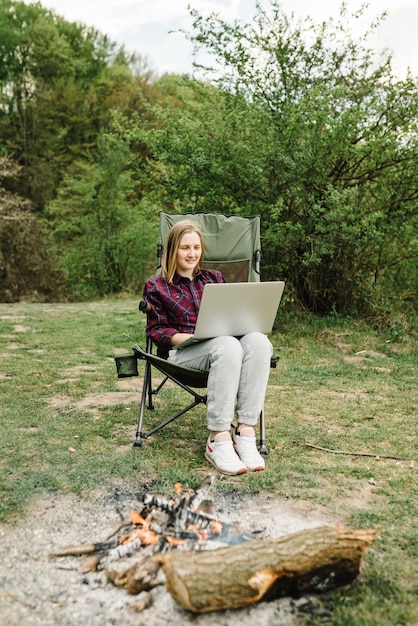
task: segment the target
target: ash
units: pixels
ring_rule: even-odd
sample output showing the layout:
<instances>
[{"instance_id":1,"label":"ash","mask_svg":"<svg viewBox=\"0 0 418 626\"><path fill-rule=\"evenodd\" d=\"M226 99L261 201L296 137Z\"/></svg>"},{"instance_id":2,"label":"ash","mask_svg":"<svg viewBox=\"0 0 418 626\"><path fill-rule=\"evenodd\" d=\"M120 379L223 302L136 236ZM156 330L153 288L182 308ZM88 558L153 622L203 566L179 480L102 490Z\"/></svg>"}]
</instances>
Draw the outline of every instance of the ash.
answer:
<instances>
[{"instance_id":1,"label":"ash","mask_svg":"<svg viewBox=\"0 0 418 626\"><path fill-rule=\"evenodd\" d=\"M147 491L152 491L152 486L144 485L140 494L119 487L95 493L88 498L71 495L46 494L33 501L24 518L18 522L0 525L0 623L6 626L108 626L119 624L126 626L182 626L189 624L206 626L301 626L309 615L325 615L327 611L320 596L311 596L298 599L284 598L270 602L261 602L250 608L221 611L199 615L192 614L179 607L162 584L147 592L135 596L112 584L103 571L86 571L82 557L51 558L50 554L64 546L97 542L113 530L119 519L118 510L128 511L139 507ZM277 537L313 527L341 522L330 516L326 509L308 502L277 498L269 494L250 495L234 491L213 496L213 503L217 517L225 523L253 535Z\"/></svg>"}]
</instances>

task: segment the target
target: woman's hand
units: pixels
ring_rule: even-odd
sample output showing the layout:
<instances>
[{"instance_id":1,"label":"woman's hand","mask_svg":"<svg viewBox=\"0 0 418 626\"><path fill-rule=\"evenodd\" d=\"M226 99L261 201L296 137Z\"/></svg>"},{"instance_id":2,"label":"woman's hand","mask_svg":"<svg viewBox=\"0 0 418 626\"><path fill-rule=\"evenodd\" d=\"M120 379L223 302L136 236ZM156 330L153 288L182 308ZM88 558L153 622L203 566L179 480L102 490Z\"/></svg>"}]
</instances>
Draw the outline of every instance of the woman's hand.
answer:
<instances>
[{"instance_id":1,"label":"woman's hand","mask_svg":"<svg viewBox=\"0 0 418 626\"><path fill-rule=\"evenodd\" d=\"M193 334L183 333L175 333L171 338L171 346L175 346L183 342L192 337L193 337Z\"/></svg>"}]
</instances>

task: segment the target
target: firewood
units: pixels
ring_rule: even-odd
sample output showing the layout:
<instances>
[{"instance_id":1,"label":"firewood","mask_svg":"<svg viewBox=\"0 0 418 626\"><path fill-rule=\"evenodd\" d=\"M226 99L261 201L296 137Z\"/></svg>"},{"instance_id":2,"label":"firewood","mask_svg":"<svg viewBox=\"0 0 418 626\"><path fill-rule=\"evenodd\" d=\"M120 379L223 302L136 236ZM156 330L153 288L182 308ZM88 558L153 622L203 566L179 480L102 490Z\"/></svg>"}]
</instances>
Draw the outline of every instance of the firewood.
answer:
<instances>
[{"instance_id":1,"label":"firewood","mask_svg":"<svg viewBox=\"0 0 418 626\"><path fill-rule=\"evenodd\" d=\"M88 557L82 564L80 569L84 572L89 572L87 571L96 572L100 563L100 555L98 554L93 554Z\"/></svg>"},{"instance_id":2,"label":"firewood","mask_svg":"<svg viewBox=\"0 0 418 626\"><path fill-rule=\"evenodd\" d=\"M129 604L130 609L138 613L139 613L152 606L153 600L151 593L146 591L142 591L139 595L134 601Z\"/></svg>"},{"instance_id":3,"label":"firewood","mask_svg":"<svg viewBox=\"0 0 418 626\"><path fill-rule=\"evenodd\" d=\"M145 590L149 590L156 586L164 583L164 576L162 571L160 575L160 562L152 556L135 555L137 556L110 562L105 564L105 572L109 580L117 586L123 587L131 594L137 594Z\"/></svg>"},{"instance_id":4,"label":"firewood","mask_svg":"<svg viewBox=\"0 0 418 626\"><path fill-rule=\"evenodd\" d=\"M106 552L118 544L114 542L101 542L97 543L84 544L69 546L50 552L49 556L53 557L76 556L91 554L99 552Z\"/></svg>"},{"instance_id":5,"label":"firewood","mask_svg":"<svg viewBox=\"0 0 418 626\"><path fill-rule=\"evenodd\" d=\"M149 510L153 510L158 509L169 514L169 524L171 523L176 530L185 529L188 524L198 525L203 529L208 528L213 521L217 521L215 517L208 514L193 510L189 507L188 498L183 498L178 502L155 496L147 493L144 497L144 503Z\"/></svg>"},{"instance_id":6,"label":"firewood","mask_svg":"<svg viewBox=\"0 0 418 626\"><path fill-rule=\"evenodd\" d=\"M343 527L332 527L327 526L302 531L279 538L252 541L213 551L191 552L174 551L152 557L160 560L166 579L167 589L178 603L184 608L195 613L242 607L252 605L263 599L271 599L287 595L298 595L302 593L328 590L337 586L352 582L360 572L363 557L375 538L376 530L350 530Z\"/></svg>"},{"instance_id":7,"label":"firewood","mask_svg":"<svg viewBox=\"0 0 418 626\"><path fill-rule=\"evenodd\" d=\"M127 573L125 588L129 594L136 594L140 591L146 590L147 591L160 584L163 582L163 578L159 577L160 565L158 561L150 557L146 560L141 568L130 568Z\"/></svg>"}]
</instances>

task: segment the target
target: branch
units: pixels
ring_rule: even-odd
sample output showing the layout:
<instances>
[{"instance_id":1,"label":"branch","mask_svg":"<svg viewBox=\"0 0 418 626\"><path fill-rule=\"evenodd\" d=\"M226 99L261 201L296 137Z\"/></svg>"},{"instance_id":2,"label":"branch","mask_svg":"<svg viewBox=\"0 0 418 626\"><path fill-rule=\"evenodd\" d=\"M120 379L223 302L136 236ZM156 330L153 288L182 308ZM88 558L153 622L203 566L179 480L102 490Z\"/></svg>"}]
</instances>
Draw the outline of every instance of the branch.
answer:
<instances>
[{"instance_id":1,"label":"branch","mask_svg":"<svg viewBox=\"0 0 418 626\"><path fill-rule=\"evenodd\" d=\"M117 542L112 542L94 543L88 544L84 544L69 546L63 548L56 551L50 553L51 557L78 556L93 554L97 552L106 551L116 546L117 546Z\"/></svg>"},{"instance_id":2,"label":"branch","mask_svg":"<svg viewBox=\"0 0 418 626\"><path fill-rule=\"evenodd\" d=\"M402 461L407 461L408 459L401 457L394 456L388 455L384 455L375 453L361 452L355 452L329 449L324 447L318 446L308 443L306 443L306 446L315 449L330 453L354 456L359 456L379 458L392 459Z\"/></svg>"}]
</instances>

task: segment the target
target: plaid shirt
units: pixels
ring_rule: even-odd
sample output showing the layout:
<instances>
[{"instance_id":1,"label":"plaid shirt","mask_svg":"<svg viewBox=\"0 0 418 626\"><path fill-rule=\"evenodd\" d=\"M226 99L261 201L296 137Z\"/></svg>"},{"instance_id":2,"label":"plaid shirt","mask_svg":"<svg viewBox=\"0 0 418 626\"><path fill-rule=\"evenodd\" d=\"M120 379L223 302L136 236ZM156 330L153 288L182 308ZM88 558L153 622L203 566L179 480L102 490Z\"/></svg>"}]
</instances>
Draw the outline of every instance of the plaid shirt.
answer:
<instances>
[{"instance_id":1,"label":"plaid shirt","mask_svg":"<svg viewBox=\"0 0 418 626\"><path fill-rule=\"evenodd\" d=\"M146 281L143 293L143 297L152 308L148 315L146 333L163 352L167 353L171 346L171 337L177 333L186 333L193 334L196 322L204 287L206 283L221 283L226 281L222 273L215 270L200 269L192 280L181 276L176 273L171 284L161 274Z\"/></svg>"}]
</instances>

